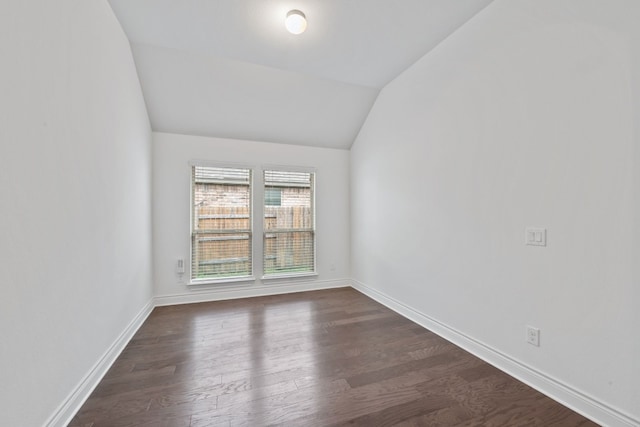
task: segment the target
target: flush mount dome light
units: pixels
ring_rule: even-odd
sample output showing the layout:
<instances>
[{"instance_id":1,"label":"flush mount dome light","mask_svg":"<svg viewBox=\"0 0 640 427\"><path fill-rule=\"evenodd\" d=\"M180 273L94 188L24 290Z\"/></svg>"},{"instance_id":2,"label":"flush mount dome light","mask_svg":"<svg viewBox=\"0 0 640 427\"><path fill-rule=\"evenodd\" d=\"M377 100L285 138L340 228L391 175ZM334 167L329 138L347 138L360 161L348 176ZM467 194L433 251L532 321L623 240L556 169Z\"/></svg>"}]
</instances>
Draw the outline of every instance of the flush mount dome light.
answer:
<instances>
[{"instance_id":1,"label":"flush mount dome light","mask_svg":"<svg viewBox=\"0 0 640 427\"><path fill-rule=\"evenodd\" d=\"M304 13L299 10L292 10L287 13L285 21L285 25L288 31L293 34L301 34L306 30L307 26L307 22Z\"/></svg>"}]
</instances>

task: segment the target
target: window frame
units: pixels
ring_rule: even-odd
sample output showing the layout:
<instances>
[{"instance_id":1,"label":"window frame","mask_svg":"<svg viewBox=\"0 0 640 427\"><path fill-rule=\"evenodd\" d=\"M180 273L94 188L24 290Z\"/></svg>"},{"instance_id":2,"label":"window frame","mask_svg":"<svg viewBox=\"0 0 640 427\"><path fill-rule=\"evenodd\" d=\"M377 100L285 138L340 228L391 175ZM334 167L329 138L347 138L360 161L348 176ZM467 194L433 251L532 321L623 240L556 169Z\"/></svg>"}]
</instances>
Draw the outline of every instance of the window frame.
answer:
<instances>
[{"instance_id":1,"label":"window frame","mask_svg":"<svg viewBox=\"0 0 640 427\"><path fill-rule=\"evenodd\" d=\"M260 208L261 223L262 227L261 246L261 254L262 271L261 280L266 281L276 279L318 276L317 255L317 220L316 215L317 172L316 168L276 165L263 165L260 170L262 198ZM312 221L311 228L313 239L313 271L267 274L265 272L265 236L267 232L265 228L265 212L266 200L265 191L266 187L265 174L268 171L300 173L307 173L311 174L311 178L310 189L311 189L310 200Z\"/></svg>"},{"instance_id":2,"label":"window frame","mask_svg":"<svg viewBox=\"0 0 640 427\"><path fill-rule=\"evenodd\" d=\"M256 216L254 199L255 195L255 176L257 168L253 165L239 163L235 163L202 161L190 161L188 169L189 175L189 251L188 276L189 280L188 285L194 286L255 281L255 273L256 269L255 220ZM195 210L194 200L195 190L193 176L195 167L212 168L245 169L249 171L249 223L250 265L250 271L248 275L238 276L214 277L210 277L199 279L193 277L193 258L194 226Z\"/></svg>"}]
</instances>

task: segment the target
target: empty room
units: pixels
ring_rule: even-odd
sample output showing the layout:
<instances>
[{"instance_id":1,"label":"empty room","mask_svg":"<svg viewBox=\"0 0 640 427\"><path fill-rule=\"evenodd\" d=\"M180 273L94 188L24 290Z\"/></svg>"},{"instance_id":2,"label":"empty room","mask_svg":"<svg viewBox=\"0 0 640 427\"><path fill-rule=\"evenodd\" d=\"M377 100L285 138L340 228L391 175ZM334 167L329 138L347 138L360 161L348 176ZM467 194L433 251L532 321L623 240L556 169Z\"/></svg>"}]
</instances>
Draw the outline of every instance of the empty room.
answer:
<instances>
[{"instance_id":1,"label":"empty room","mask_svg":"<svg viewBox=\"0 0 640 427\"><path fill-rule=\"evenodd\" d=\"M640 1L628 0L3 0L0 16L0 245L2 293L0 300L0 427L223 426L640 426Z\"/></svg>"}]
</instances>

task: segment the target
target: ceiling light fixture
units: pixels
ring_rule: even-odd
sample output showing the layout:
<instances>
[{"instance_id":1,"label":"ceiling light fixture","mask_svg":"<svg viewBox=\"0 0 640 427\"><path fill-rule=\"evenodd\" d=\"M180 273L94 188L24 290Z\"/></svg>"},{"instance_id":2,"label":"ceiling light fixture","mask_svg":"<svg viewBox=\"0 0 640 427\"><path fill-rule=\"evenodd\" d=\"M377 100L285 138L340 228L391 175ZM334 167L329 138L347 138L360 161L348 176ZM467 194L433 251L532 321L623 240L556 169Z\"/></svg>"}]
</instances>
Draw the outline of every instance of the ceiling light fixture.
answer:
<instances>
[{"instance_id":1,"label":"ceiling light fixture","mask_svg":"<svg viewBox=\"0 0 640 427\"><path fill-rule=\"evenodd\" d=\"M306 17L302 11L293 9L287 13L285 21L285 25L288 31L293 34L297 35L302 33L306 30L307 26L307 22Z\"/></svg>"}]
</instances>

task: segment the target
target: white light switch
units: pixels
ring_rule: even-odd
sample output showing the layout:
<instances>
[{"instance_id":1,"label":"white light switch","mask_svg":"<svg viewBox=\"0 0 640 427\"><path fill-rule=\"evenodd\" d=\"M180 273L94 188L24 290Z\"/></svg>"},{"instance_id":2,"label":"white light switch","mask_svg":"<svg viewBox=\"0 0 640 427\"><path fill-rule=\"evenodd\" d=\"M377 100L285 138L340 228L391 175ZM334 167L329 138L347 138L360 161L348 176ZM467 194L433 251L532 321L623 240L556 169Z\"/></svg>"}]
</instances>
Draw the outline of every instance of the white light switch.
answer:
<instances>
[{"instance_id":1,"label":"white light switch","mask_svg":"<svg viewBox=\"0 0 640 427\"><path fill-rule=\"evenodd\" d=\"M546 246L546 229L542 228L527 227L525 233L525 245L542 246Z\"/></svg>"}]
</instances>

